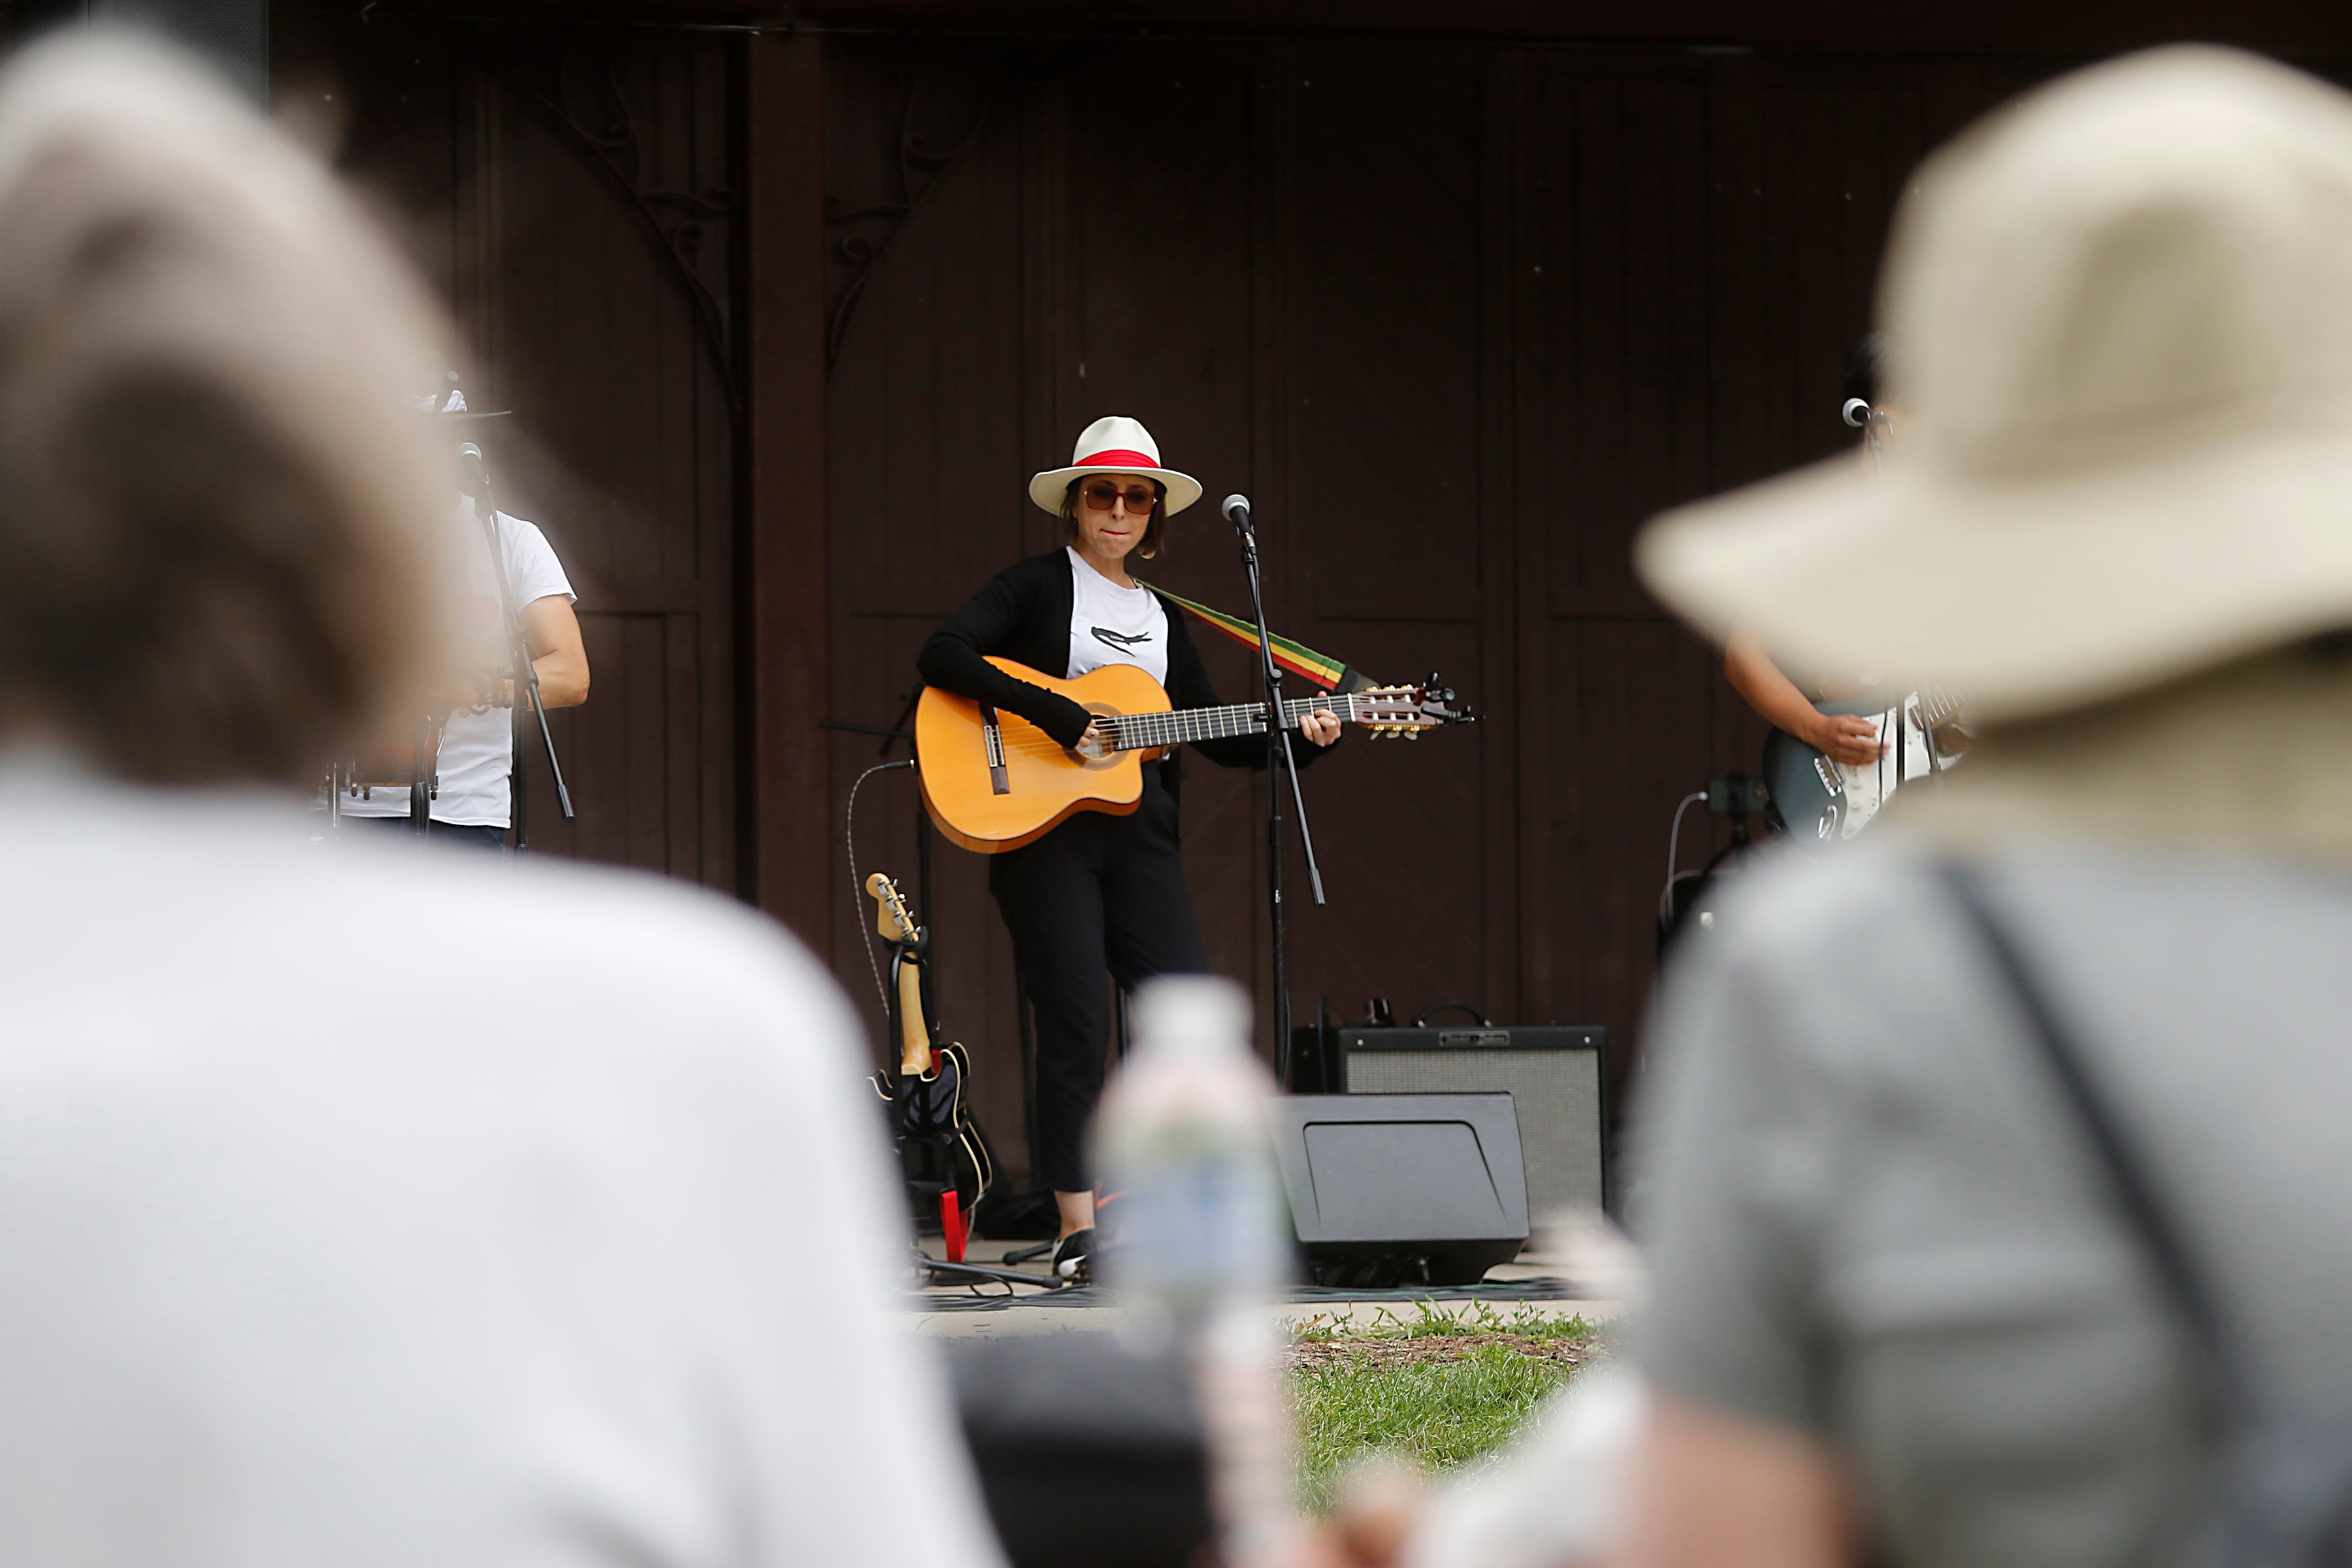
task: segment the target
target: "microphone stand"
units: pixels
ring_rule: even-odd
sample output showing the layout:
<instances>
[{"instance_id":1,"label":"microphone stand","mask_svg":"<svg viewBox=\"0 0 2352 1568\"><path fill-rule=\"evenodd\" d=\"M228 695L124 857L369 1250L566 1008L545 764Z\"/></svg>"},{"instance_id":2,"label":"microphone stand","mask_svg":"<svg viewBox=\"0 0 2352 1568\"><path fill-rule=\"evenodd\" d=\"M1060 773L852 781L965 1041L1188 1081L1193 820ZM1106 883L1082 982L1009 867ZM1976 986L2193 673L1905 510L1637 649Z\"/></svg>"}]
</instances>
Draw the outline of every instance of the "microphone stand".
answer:
<instances>
[{"instance_id":1,"label":"microphone stand","mask_svg":"<svg viewBox=\"0 0 2352 1568\"><path fill-rule=\"evenodd\" d=\"M1255 532L1246 500L1237 507L1228 503L1227 515L1236 527L1258 632L1268 740L1267 841L1275 1050L1278 1086L1287 1091L1291 1010L1287 988L1283 818L1276 763L1286 773L1294 800L1315 905L1321 908L1327 901L1315 854L1296 761L1283 711L1280 670L1273 656L1272 640L1263 600L1261 572Z\"/></svg>"},{"instance_id":2,"label":"microphone stand","mask_svg":"<svg viewBox=\"0 0 2352 1568\"><path fill-rule=\"evenodd\" d=\"M575 816L541 697L540 682L508 573L490 482L478 448L461 450L461 471L478 505L498 584L515 686L510 703L510 806L516 850L528 848L525 773L522 762L522 697L527 689L551 773L562 818L570 822Z\"/></svg>"}]
</instances>

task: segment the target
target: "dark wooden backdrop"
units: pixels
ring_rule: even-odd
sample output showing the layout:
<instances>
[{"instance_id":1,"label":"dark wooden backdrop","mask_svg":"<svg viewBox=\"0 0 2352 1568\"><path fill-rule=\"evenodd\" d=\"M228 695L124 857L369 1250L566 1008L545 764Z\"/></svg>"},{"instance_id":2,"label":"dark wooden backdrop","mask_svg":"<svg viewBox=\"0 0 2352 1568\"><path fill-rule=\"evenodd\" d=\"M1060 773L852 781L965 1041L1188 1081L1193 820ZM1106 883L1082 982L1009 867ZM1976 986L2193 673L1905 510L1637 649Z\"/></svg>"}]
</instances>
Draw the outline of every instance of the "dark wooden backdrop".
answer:
<instances>
[{"instance_id":1,"label":"dark wooden backdrop","mask_svg":"<svg viewBox=\"0 0 2352 1568\"><path fill-rule=\"evenodd\" d=\"M1056 37L1052 20L961 32L848 0L815 7L836 29L657 6L593 23L524 5L491 20L332 5L274 16L278 105L358 177L450 300L487 399L517 413L485 431L511 510L541 521L578 581L596 679L590 703L558 724L582 815L561 827L534 779L541 847L695 879L756 901L799 929L858 998L873 994L842 832L849 788L878 748L821 720L887 726L900 712L922 636L993 570L1055 540L1023 486L1102 412L1142 417L1175 465L1256 500L1276 625L1383 678L1444 670L1486 721L1404 745L1354 738L1307 779L1330 906L1312 910L1294 864L1293 998L1299 1014L1467 1001L1499 1020L1603 1023L1626 1068L1652 975L1653 919L1675 805L1714 773L1753 767L1759 733L1717 666L1629 577L1627 541L1656 510L1838 450L1841 363L1863 326L1887 216L1921 153L1990 103L2070 62L2062 53L1954 51L1942 37L1855 49L1657 46L1497 37L1344 37L1294 18L1287 35ZM947 1026L978 1047L982 1108L1021 1163L1012 963L976 858L937 844L934 904ZM1267 993L1259 780L1195 763L1185 795L1185 851L1215 963ZM1230 533L1207 504L1178 519L1158 581L1227 607L1245 599ZM861 868L917 872L916 795L903 770L867 782L857 824ZM1213 672L1235 699L1250 683L1241 650L1211 638ZM1722 841L1702 820L1685 863Z\"/></svg>"},{"instance_id":2,"label":"dark wooden backdrop","mask_svg":"<svg viewBox=\"0 0 2352 1568\"><path fill-rule=\"evenodd\" d=\"M1654 917L1675 805L1716 773L1753 768L1761 730L1721 678L1716 655L1679 629L1630 578L1627 541L1659 509L1839 449L1842 363L1864 324L1885 218L1921 151L2036 71L2022 62L1357 42L1045 46L869 37L829 46L828 190L835 216L830 472L834 709L838 716L888 722L923 635L992 570L1054 540L1022 485L1101 412L1142 417L1172 464L1255 499L1276 625L1385 679L1442 669L1486 715L1481 726L1400 745L1353 738L1307 779L1330 905L1311 910L1294 863L1292 997L1303 1017L1324 994L1349 1019L1379 994L1405 1014L1459 999L1499 1020L1604 1023L1624 1067L1653 971ZM1194 763L1185 792L1185 852L1216 966L1267 988L1261 781ZM1014 1026L1009 953L975 858L942 849L935 911L950 1017L998 1052ZM1160 580L1192 597L1246 607L1231 532L1207 504L1178 519ZM916 820L910 781L887 773L868 784L860 819L865 860L908 870ZM836 968L870 990L845 895L835 925ZM835 799L874 757L871 742L835 740ZM1245 693L1249 665L1230 647L1212 652L1224 690ZM1002 1068L982 1102L1002 1124L1018 1124ZM1685 847L1694 863L1722 832L1701 816Z\"/></svg>"}]
</instances>

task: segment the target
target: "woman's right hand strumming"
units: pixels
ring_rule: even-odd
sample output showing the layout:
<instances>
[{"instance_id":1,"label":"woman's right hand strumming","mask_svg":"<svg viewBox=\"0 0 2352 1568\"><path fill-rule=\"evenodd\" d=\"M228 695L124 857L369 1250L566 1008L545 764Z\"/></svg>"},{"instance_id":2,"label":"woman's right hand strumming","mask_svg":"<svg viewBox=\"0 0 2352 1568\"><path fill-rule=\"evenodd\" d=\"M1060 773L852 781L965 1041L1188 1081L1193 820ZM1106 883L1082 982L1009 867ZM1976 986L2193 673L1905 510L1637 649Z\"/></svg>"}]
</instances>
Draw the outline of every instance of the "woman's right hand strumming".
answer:
<instances>
[{"instance_id":1,"label":"woman's right hand strumming","mask_svg":"<svg viewBox=\"0 0 2352 1568\"><path fill-rule=\"evenodd\" d=\"M1091 721L1072 750L1080 757L1088 760L1100 760L1112 754L1116 749L1116 731L1108 721L1098 718Z\"/></svg>"}]
</instances>

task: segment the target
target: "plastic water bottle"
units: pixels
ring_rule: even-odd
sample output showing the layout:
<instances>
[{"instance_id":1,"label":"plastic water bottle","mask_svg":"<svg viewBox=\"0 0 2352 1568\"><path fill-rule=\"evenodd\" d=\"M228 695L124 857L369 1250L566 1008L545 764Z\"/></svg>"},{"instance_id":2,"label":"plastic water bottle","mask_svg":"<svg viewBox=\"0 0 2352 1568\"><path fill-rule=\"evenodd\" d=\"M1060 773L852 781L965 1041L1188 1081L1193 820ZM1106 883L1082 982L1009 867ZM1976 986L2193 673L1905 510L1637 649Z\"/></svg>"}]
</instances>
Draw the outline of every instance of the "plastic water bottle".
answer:
<instances>
[{"instance_id":1,"label":"plastic water bottle","mask_svg":"<svg viewBox=\"0 0 2352 1568\"><path fill-rule=\"evenodd\" d=\"M1111 1246L1102 1260L1107 1282L1123 1293L1149 1335L1171 1331L1192 1357L1210 1459L1210 1484L1227 1568L1251 1568L1276 1558L1290 1538L1293 1448L1274 1301L1291 1272L1290 1230L1265 1112L1274 1083L1249 1047L1249 999L1229 980L1179 975L1150 981L1134 997L1134 1049L1103 1101L1097 1128L1098 1163L1108 1191L1117 1194Z\"/></svg>"}]
</instances>

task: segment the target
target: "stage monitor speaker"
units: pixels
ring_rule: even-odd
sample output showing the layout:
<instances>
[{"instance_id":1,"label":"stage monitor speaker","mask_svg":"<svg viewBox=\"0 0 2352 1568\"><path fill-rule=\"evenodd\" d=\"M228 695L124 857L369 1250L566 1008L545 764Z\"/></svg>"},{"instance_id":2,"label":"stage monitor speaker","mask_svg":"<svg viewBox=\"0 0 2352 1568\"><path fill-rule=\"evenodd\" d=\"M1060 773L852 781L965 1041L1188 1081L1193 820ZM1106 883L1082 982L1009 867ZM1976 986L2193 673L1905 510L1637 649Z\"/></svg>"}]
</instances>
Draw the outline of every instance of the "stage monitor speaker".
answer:
<instances>
[{"instance_id":1,"label":"stage monitor speaker","mask_svg":"<svg viewBox=\"0 0 2352 1568\"><path fill-rule=\"evenodd\" d=\"M1517 1107L1528 1205L1538 1218L1570 1206L1606 1206L1607 1184L1605 1030L1599 1026L1396 1027L1342 1026L1337 1030L1340 1086L1349 1094L1509 1093Z\"/></svg>"},{"instance_id":2,"label":"stage monitor speaker","mask_svg":"<svg viewBox=\"0 0 2352 1568\"><path fill-rule=\"evenodd\" d=\"M161 34L208 58L238 90L264 110L268 108L268 0L9 0L7 15L12 39L19 45L56 26L81 23L142 29Z\"/></svg>"},{"instance_id":3,"label":"stage monitor speaker","mask_svg":"<svg viewBox=\"0 0 2352 1568\"><path fill-rule=\"evenodd\" d=\"M1498 1094L1318 1095L1278 1097L1269 1103L1277 1162L1311 1280L1325 1285L1379 1286L1475 1284L1492 1267L1515 1258L1528 1236L1528 1212L1517 1126L1509 1095Z\"/></svg>"}]
</instances>

